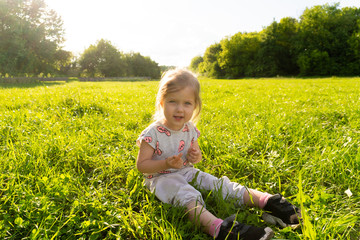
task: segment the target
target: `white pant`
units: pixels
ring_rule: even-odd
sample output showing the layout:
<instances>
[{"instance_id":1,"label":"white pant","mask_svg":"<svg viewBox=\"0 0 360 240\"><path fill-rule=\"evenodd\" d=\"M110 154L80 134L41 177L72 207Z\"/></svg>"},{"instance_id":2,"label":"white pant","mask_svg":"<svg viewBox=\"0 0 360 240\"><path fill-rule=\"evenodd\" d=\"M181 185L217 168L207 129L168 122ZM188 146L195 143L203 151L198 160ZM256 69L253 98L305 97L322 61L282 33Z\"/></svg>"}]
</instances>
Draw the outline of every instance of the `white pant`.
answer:
<instances>
[{"instance_id":1,"label":"white pant","mask_svg":"<svg viewBox=\"0 0 360 240\"><path fill-rule=\"evenodd\" d=\"M151 191L155 193L156 197L163 202L178 206L186 206L191 202L196 201L200 202L204 207L205 205L201 193L188 183L193 182L193 185L198 186L200 189L209 190L221 191L223 199L232 198L236 199L238 204L241 205L244 203L243 199L243 195L246 190L246 188L238 183L232 182L225 176L219 179L209 174L192 167L188 167L182 169L177 172L161 175L150 179L146 179L145 184Z\"/></svg>"}]
</instances>

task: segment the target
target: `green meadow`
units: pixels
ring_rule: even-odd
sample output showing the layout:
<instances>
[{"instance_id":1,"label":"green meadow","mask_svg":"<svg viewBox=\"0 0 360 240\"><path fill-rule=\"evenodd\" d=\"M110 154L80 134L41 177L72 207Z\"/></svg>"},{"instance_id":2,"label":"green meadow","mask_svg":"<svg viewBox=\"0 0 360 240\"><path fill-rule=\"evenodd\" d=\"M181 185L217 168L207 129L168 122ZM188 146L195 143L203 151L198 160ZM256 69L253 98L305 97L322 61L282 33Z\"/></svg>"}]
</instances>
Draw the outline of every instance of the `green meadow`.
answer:
<instances>
[{"instance_id":1,"label":"green meadow","mask_svg":"<svg viewBox=\"0 0 360 240\"><path fill-rule=\"evenodd\" d=\"M142 175L134 168L138 151L136 140L141 131L150 124L158 85L158 81L116 82L55 82L11 85L0 83L0 239L212 239L189 222L183 209L160 203L143 185ZM301 227L295 230L272 227L276 233L274 239L360 239L360 78L330 78L312 79L278 78L274 79L219 80L201 79L203 107L200 121L196 124L201 132L199 142L203 155L203 161L195 166L218 177L225 176L248 187L271 193L281 193L302 209L303 221ZM261 219L262 210L235 206L231 200L223 201L216 192L203 191L203 195L208 209L222 219L236 212L238 221L259 226L266 225Z\"/></svg>"}]
</instances>

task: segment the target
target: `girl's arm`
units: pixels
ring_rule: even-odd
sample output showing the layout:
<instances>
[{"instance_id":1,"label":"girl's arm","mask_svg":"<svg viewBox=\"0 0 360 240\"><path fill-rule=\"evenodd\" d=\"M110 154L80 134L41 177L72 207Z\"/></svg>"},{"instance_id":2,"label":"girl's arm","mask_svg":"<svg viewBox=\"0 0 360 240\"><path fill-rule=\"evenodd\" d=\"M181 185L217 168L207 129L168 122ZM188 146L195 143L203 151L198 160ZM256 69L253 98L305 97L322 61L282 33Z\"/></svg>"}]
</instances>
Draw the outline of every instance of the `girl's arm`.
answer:
<instances>
[{"instance_id":1,"label":"girl's arm","mask_svg":"<svg viewBox=\"0 0 360 240\"><path fill-rule=\"evenodd\" d=\"M201 161L202 160L202 156L201 151L199 146L198 141L196 141L192 144L194 145L188 150L187 156L187 160L192 163L195 164Z\"/></svg>"},{"instance_id":2,"label":"girl's arm","mask_svg":"<svg viewBox=\"0 0 360 240\"><path fill-rule=\"evenodd\" d=\"M165 170L171 168L175 168L179 169L183 166L182 153L178 155L173 156L163 160L152 160L152 155L154 154L154 150L149 144L144 141L142 141L140 145L140 149L138 155L136 165L138 170L143 173L154 173Z\"/></svg>"}]
</instances>

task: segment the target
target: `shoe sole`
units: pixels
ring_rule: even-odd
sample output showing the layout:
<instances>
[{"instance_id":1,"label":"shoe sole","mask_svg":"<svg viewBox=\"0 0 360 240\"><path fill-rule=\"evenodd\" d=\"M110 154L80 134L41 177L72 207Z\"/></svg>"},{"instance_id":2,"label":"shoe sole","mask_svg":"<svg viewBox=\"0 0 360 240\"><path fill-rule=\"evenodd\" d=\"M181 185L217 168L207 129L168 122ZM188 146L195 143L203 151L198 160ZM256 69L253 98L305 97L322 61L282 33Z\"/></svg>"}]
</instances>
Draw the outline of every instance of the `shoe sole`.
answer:
<instances>
[{"instance_id":1,"label":"shoe sole","mask_svg":"<svg viewBox=\"0 0 360 240\"><path fill-rule=\"evenodd\" d=\"M268 227L267 227L263 230L265 231L265 235L261 238L258 240L270 240L274 235L274 233L272 229Z\"/></svg>"},{"instance_id":2,"label":"shoe sole","mask_svg":"<svg viewBox=\"0 0 360 240\"><path fill-rule=\"evenodd\" d=\"M278 223L281 227L285 228L286 227L291 227L292 229L296 229L301 225L299 224L288 224L284 223L281 219L267 213L263 213L262 217L264 221L270 224L277 225Z\"/></svg>"}]
</instances>

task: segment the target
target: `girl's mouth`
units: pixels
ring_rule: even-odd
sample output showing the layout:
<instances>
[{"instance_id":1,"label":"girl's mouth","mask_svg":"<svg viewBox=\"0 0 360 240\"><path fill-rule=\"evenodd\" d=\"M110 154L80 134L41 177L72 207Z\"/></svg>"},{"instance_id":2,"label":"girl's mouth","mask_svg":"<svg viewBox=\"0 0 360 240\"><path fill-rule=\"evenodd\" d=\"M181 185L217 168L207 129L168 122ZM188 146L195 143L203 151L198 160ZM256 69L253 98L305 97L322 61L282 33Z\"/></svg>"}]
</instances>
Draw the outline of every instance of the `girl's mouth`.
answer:
<instances>
[{"instance_id":1,"label":"girl's mouth","mask_svg":"<svg viewBox=\"0 0 360 240\"><path fill-rule=\"evenodd\" d=\"M179 121L183 119L183 117L181 116L174 116L175 120Z\"/></svg>"}]
</instances>

